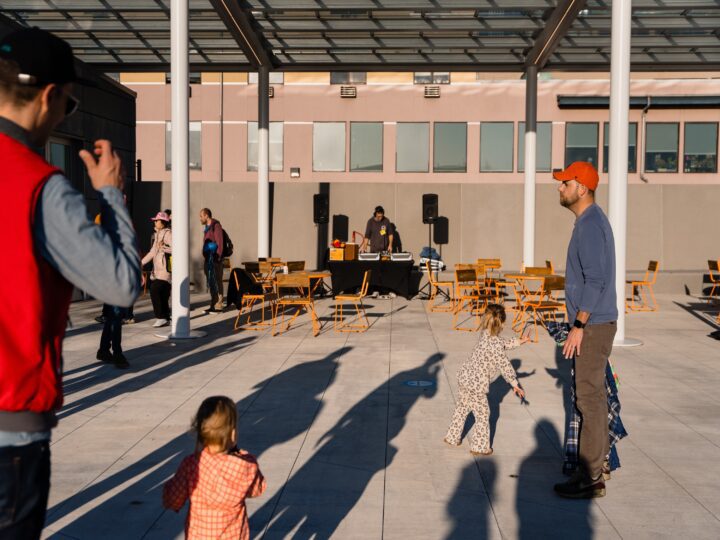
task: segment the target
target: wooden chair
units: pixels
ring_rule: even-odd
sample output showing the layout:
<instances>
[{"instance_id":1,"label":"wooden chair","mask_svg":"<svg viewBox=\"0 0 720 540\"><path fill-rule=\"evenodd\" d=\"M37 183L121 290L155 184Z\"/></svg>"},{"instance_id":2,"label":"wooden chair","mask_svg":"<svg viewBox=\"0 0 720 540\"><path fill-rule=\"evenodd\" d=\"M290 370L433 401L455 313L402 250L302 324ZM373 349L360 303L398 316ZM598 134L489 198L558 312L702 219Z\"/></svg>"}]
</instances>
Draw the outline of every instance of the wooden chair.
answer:
<instances>
[{"instance_id":1,"label":"wooden chair","mask_svg":"<svg viewBox=\"0 0 720 540\"><path fill-rule=\"evenodd\" d=\"M535 276L545 276L554 274L551 267L547 266L541 267L526 267L523 273Z\"/></svg>"},{"instance_id":2,"label":"wooden chair","mask_svg":"<svg viewBox=\"0 0 720 540\"><path fill-rule=\"evenodd\" d=\"M431 262L428 260L425 264L427 272L427 275L430 286L430 294L428 300L427 310L430 312L452 312L454 309L453 291L454 285L454 281L439 281L435 280L431 266ZM444 296L449 300L449 304L444 306L435 304L435 300L439 293Z\"/></svg>"},{"instance_id":3,"label":"wooden chair","mask_svg":"<svg viewBox=\"0 0 720 540\"><path fill-rule=\"evenodd\" d=\"M305 265L306 265L305 261L289 261L285 264L288 268L288 272L292 272L303 271L305 270Z\"/></svg>"},{"instance_id":4,"label":"wooden chair","mask_svg":"<svg viewBox=\"0 0 720 540\"><path fill-rule=\"evenodd\" d=\"M363 299L367 296L371 271L367 269L364 274L362 285L359 293L355 294L341 294L335 296L334 327L335 332L364 332L370 327L363 303ZM344 323L343 302L352 303L355 310L356 318L354 323Z\"/></svg>"},{"instance_id":5,"label":"wooden chair","mask_svg":"<svg viewBox=\"0 0 720 540\"><path fill-rule=\"evenodd\" d=\"M546 268L548 268L550 272L550 274L554 274L554 266L551 260L545 260Z\"/></svg>"},{"instance_id":6,"label":"wooden chair","mask_svg":"<svg viewBox=\"0 0 720 540\"><path fill-rule=\"evenodd\" d=\"M244 294L241 301L241 306L234 324L234 330L242 329L260 331L272 326L275 318L277 306L277 294L271 290L268 292L263 289L263 293L248 294ZM259 303L260 305L260 321L252 321L252 313L254 306ZM240 286L237 274L236 272L233 276L235 280L236 290L240 291ZM271 317L269 321L265 319L266 306L269 306ZM250 274L255 284L262 286L262 283L258 282L254 274ZM242 322L242 316L245 316L245 323Z\"/></svg>"},{"instance_id":7,"label":"wooden chair","mask_svg":"<svg viewBox=\"0 0 720 540\"><path fill-rule=\"evenodd\" d=\"M715 290L720 287L720 260L708 260L709 276L710 282L712 283L712 287L708 296L708 302L712 301L714 297Z\"/></svg>"},{"instance_id":8,"label":"wooden chair","mask_svg":"<svg viewBox=\"0 0 720 540\"><path fill-rule=\"evenodd\" d=\"M522 331L530 321L533 325L535 333L534 342L538 342L538 324L546 328L546 322L550 319L557 322L558 315L565 313L565 303L552 299L551 291L564 289L564 278L555 276L537 275L531 275L519 280L520 293L518 299L520 313L513 326L514 331Z\"/></svg>"},{"instance_id":9,"label":"wooden chair","mask_svg":"<svg viewBox=\"0 0 720 540\"><path fill-rule=\"evenodd\" d=\"M276 274L275 280L278 297L273 320L273 336L277 335L281 332L276 331L278 312L281 311L281 315L280 327L284 324L285 309L288 307L295 307L297 308L294 314L287 324L284 331L287 331L298 316L302 311L306 311L310 314L312 322L314 337L319 334L321 327L319 319L315 310L314 302L311 295L297 294L298 289L310 291L310 283L309 274L299 272L294 274ZM296 294L287 294L284 292L290 289Z\"/></svg>"},{"instance_id":10,"label":"wooden chair","mask_svg":"<svg viewBox=\"0 0 720 540\"><path fill-rule=\"evenodd\" d=\"M656 311L658 307L656 300L654 296L653 287L656 281L659 265L658 261L650 261L643 280L629 280L625 283L631 285L631 295L629 304L626 300L626 310L637 311ZM647 296L643 294L643 289L646 289L650 297L651 303L648 302ZM636 304L636 296L639 297L639 302Z\"/></svg>"},{"instance_id":11,"label":"wooden chair","mask_svg":"<svg viewBox=\"0 0 720 540\"><path fill-rule=\"evenodd\" d=\"M479 329L480 317L485 310L491 296L487 294L484 284L484 276L481 283L479 276L480 272L484 275L484 268L473 265L456 265L455 276L455 299L453 317L453 329L460 331L476 331ZM462 326L457 322L461 313L468 313L475 316L475 327ZM470 268L462 268L462 266L470 266Z\"/></svg>"}]
</instances>

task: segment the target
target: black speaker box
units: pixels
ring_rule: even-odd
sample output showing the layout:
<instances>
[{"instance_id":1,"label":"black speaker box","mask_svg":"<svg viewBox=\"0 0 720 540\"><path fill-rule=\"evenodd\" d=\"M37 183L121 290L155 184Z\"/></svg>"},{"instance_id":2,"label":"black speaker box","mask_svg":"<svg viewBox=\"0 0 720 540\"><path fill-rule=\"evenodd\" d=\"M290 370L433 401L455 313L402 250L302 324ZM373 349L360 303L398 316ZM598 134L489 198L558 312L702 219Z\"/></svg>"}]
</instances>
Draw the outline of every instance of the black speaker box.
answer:
<instances>
[{"instance_id":1,"label":"black speaker box","mask_svg":"<svg viewBox=\"0 0 720 540\"><path fill-rule=\"evenodd\" d=\"M422 200L422 210L423 222L424 224L433 223L438 216L438 194L424 194Z\"/></svg>"},{"instance_id":2,"label":"black speaker box","mask_svg":"<svg viewBox=\"0 0 720 540\"><path fill-rule=\"evenodd\" d=\"M332 220L332 238L333 240L337 239L343 242L347 242L349 238L348 239L349 229L349 220L348 216L340 214L341 215L333 215Z\"/></svg>"},{"instance_id":3,"label":"black speaker box","mask_svg":"<svg viewBox=\"0 0 720 540\"><path fill-rule=\"evenodd\" d=\"M435 244L443 245L449 243L449 222L448 217L440 216L435 219L433 229L433 240Z\"/></svg>"},{"instance_id":4,"label":"black speaker box","mask_svg":"<svg viewBox=\"0 0 720 540\"><path fill-rule=\"evenodd\" d=\"M325 224L329 223L329 194L315 194L313 201L313 221L317 224Z\"/></svg>"}]
</instances>

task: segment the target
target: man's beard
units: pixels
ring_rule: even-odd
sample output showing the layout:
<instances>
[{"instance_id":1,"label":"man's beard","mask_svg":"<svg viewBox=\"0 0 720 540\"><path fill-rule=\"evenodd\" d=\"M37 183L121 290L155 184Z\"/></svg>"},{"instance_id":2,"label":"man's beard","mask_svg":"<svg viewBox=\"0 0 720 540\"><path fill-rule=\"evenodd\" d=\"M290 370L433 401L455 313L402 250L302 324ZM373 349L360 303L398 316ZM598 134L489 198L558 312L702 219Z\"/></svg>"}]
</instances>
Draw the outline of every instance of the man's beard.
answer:
<instances>
[{"instance_id":1,"label":"man's beard","mask_svg":"<svg viewBox=\"0 0 720 540\"><path fill-rule=\"evenodd\" d=\"M561 206L568 208L569 208L577 202L578 198L576 198L573 200L571 200L567 198L562 197L561 196L560 201Z\"/></svg>"}]
</instances>

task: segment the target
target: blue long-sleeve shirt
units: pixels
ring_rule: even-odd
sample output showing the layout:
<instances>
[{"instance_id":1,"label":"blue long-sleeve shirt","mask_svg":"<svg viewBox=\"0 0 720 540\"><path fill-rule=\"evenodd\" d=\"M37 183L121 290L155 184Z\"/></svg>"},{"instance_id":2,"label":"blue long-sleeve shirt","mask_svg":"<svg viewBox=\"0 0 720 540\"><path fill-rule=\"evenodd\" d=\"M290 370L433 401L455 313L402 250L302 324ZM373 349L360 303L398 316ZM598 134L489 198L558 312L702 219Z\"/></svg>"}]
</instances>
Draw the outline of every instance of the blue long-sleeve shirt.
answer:
<instances>
[{"instance_id":1,"label":"blue long-sleeve shirt","mask_svg":"<svg viewBox=\"0 0 720 540\"><path fill-rule=\"evenodd\" d=\"M589 207L577 218L568 249L566 268L566 278L565 293L568 318L570 322L574 321L579 310L590 313L588 324L599 324L617 320L618 316L616 297L615 252L613 233L609 221L598 205L594 204Z\"/></svg>"}]
</instances>

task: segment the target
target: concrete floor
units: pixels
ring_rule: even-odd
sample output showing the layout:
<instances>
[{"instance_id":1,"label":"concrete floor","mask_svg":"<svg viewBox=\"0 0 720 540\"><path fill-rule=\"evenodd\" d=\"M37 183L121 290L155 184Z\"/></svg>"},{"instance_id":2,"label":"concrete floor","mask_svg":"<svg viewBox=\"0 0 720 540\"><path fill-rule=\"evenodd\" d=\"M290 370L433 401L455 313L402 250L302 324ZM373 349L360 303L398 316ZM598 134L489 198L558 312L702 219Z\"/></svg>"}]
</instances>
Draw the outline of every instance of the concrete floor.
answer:
<instances>
[{"instance_id":1,"label":"concrete floor","mask_svg":"<svg viewBox=\"0 0 720 540\"><path fill-rule=\"evenodd\" d=\"M621 382L622 416L630 435L618 445L622 468L614 473L605 498L592 501L565 501L553 495L552 484L565 478L560 474L565 415L563 401L569 380L569 366L548 336L512 352L530 403L523 407L501 379L493 384L490 395L495 432L492 458L473 458L467 444L455 449L441 443L455 403L456 372L478 335L452 331L450 314L425 312L421 300L369 300L372 328L365 334L335 334L330 326L314 339L306 315L295 328L277 338L265 333L231 331L234 311L216 317L193 311L193 327L208 331L208 337L192 342L167 342L154 338L148 301L143 298L136 307L137 324L124 327L124 346L132 368L124 372L94 361L100 327L92 319L100 310L95 302L72 305L73 325L65 342L65 403L52 444L53 471L45 537L87 539L165 539L182 537L186 508L179 515L161 508L161 486L193 446L188 425L202 398L223 393L238 401L240 446L256 454L269 486L266 494L248 502L253 537L276 538L411 539L556 538L720 538L720 346L717 327L704 305L691 297L661 296L661 311L628 315L628 335L645 341L643 347L614 350L612 358ZM322 300L317 305L323 317L332 316L332 300ZM407 381L431 381L431 386L409 386Z\"/></svg>"}]
</instances>

